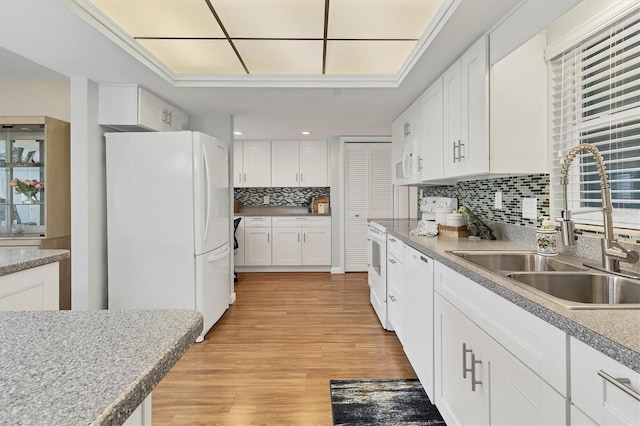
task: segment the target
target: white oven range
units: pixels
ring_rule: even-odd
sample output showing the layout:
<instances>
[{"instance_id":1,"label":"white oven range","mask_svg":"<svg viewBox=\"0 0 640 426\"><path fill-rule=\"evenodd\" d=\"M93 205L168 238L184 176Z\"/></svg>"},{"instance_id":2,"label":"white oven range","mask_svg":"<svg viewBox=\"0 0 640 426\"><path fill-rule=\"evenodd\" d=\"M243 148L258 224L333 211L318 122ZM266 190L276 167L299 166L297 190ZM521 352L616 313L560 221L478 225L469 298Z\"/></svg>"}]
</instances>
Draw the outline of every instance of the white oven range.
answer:
<instances>
[{"instance_id":1,"label":"white oven range","mask_svg":"<svg viewBox=\"0 0 640 426\"><path fill-rule=\"evenodd\" d=\"M370 288L370 301L384 329L392 331L393 330L388 322L387 307L387 273L386 269L387 257L387 244L386 240L387 236L385 227L375 222L369 222L368 240L369 244L368 273L368 281Z\"/></svg>"}]
</instances>

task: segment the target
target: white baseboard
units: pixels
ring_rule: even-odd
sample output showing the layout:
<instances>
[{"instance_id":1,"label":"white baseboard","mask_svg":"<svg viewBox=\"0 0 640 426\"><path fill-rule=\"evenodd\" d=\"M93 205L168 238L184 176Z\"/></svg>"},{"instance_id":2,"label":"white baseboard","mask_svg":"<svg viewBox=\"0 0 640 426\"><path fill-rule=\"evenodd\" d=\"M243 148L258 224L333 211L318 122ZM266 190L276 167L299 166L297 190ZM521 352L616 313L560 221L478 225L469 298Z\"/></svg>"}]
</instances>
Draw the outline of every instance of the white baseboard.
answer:
<instances>
[{"instance_id":1,"label":"white baseboard","mask_svg":"<svg viewBox=\"0 0 640 426\"><path fill-rule=\"evenodd\" d=\"M345 272L344 268L342 267L332 267L331 270L331 274L344 274Z\"/></svg>"},{"instance_id":2,"label":"white baseboard","mask_svg":"<svg viewBox=\"0 0 640 426\"><path fill-rule=\"evenodd\" d=\"M245 272L330 272L331 269L330 266L236 266L235 268L236 272L242 273Z\"/></svg>"}]
</instances>

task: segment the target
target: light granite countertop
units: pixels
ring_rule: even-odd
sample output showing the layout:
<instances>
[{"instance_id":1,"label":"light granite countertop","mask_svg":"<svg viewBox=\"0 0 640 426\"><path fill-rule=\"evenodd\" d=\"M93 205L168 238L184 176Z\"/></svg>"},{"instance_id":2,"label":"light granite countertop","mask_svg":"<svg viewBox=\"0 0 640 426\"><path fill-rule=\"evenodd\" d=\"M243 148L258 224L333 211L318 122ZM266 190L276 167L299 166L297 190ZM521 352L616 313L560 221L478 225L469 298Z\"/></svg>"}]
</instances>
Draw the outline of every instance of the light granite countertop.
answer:
<instances>
[{"instance_id":1,"label":"light granite countertop","mask_svg":"<svg viewBox=\"0 0 640 426\"><path fill-rule=\"evenodd\" d=\"M54 311L0 312L0 425L119 425L123 423L193 343L202 330L203 320L199 312L191 310L121 311L100 310L96 311Z\"/></svg>"},{"instance_id":2,"label":"light granite countertop","mask_svg":"<svg viewBox=\"0 0 640 426\"><path fill-rule=\"evenodd\" d=\"M6 248L0 248L0 276L9 274L63 260L71 256L69 250L49 249L28 249Z\"/></svg>"},{"instance_id":3,"label":"light granite countertop","mask_svg":"<svg viewBox=\"0 0 640 426\"><path fill-rule=\"evenodd\" d=\"M331 216L331 213L325 213L321 214L317 213L312 213L308 211L308 207L301 207L293 206L295 207L285 206L266 206L245 206L241 207L240 211L233 214L237 216Z\"/></svg>"},{"instance_id":4,"label":"light granite countertop","mask_svg":"<svg viewBox=\"0 0 640 426\"><path fill-rule=\"evenodd\" d=\"M508 278L479 267L447 252L451 250L535 250L533 245L519 242L502 240L485 240L473 241L466 238L457 238L448 236L428 237L413 236L408 233L415 227L416 222L371 219L386 226L388 233L397 237L410 246L448 267L458 272L531 313L562 330L621 363L640 373L640 309L608 309L578 310L568 309L545 298L525 289Z\"/></svg>"}]
</instances>

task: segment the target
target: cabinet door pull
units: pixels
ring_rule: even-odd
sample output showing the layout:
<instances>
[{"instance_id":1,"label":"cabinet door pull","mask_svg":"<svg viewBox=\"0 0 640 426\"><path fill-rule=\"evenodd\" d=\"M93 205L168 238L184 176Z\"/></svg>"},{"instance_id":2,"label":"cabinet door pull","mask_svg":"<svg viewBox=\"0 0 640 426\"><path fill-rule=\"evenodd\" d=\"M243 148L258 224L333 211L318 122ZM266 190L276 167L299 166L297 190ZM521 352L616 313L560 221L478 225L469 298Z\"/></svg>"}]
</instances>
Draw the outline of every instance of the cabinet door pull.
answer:
<instances>
[{"instance_id":1,"label":"cabinet door pull","mask_svg":"<svg viewBox=\"0 0 640 426\"><path fill-rule=\"evenodd\" d=\"M306 242L306 233L307 232L303 233L303 242L307 243Z\"/></svg>"},{"instance_id":2,"label":"cabinet door pull","mask_svg":"<svg viewBox=\"0 0 640 426\"><path fill-rule=\"evenodd\" d=\"M298 173L296 173L295 178L296 183L298 183Z\"/></svg>"},{"instance_id":3,"label":"cabinet door pull","mask_svg":"<svg viewBox=\"0 0 640 426\"><path fill-rule=\"evenodd\" d=\"M167 110L167 120L166 125L167 123L170 127L172 124L172 111Z\"/></svg>"},{"instance_id":4,"label":"cabinet door pull","mask_svg":"<svg viewBox=\"0 0 640 426\"><path fill-rule=\"evenodd\" d=\"M457 159L456 154L456 141L453 141L452 143L453 147L452 152L453 156L452 160L455 165Z\"/></svg>"},{"instance_id":5,"label":"cabinet door pull","mask_svg":"<svg viewBox=\"0 0 640 426\"><path fill-rule=\"evenodd\" d=\"M460 161L464 159L465 159L465 157L462 150L464 147L466 145L459 140L458 143L458 160Z\"/></svg>"},{"instance_id":6,"label":"cabinet door pull","mask_svg":"<svg viewBox=\"0 0 640 426\"><path fill-rule=\"evenodd\" d=\"M599 369L598 375L635 399L640 401L640 392L637 391L629 386L631 383L629 379L623 378L615 378L611 376L605 372Z\"/></svg>"},{"instance_id":7,"label":"cabinet door pull","mask_svg":"<svg viewBox=\"0 0 640 426\"><path fill-rule=\"evenodd\" d=\"M423 169L422 164L423 158L420 156L418 156L418 171L422 171Z\"/></svg>"},{"instance_id":8,"label":"cabinet door pull","mask_svg":"<svg viewBox=\"0 0 640 426\"><path fill-rule=\"evenodd\" d=\"M427 264L429 263L429 259L422 256L420 256L420 260Z\"/></svg>"},{"instance_id":9,"label":"cabinet door pull","mask_svg":"<svg viewBox=\"0 0 640 426\"><path fill-rule=\"evenodd\" d=\"M397 263L396 262L395 260L391 259L389 259L389 262L393 264Z\"/></svg>"},{"instance_id":10,"label":"cabinet door pull","mask_svg":"<svg viewBox=\"0 0 640 426\"><path fill-rule=\"evenodd\" d=\"M393 238L389 238L390 241L392 242L396 242L397 240Z\"/></svg>"},{"instance_id":11,"label":"cabinet door pull","mask_svg":"<svg viewBox=\"0 0 640 426\"><path fill-rule=\"evenodd\" d=\"M299 244L300 242L300 233L297 234L297 240Z\"/></svg>"},{"instance_id":12,"label":"cabinet door pull","mask_svg":"<svg viewBox=\"0 0 640 426\"><path fill-rule=\"evenodd\" d=\"M301 171L300 176L300 183L304 182L303 181L303 174Z\"/></svg>"},{"instance_id":13,"label":"cabinet door pull","mask_svg":"<svg viewBox=\"0 0 640 426\"><path fill-rule=\"evenodd\" d=\"M389 295L389 298L394 302L396 302L396 298L392 295Z\"/></svg>"},{"instance_id":14,"label":"cabinet door pull","mask_svg":"<svg viewBox=\"0 0 640 426\"><path fill-rule=\"evenodd\" d=\"M244 175L244 182L245 184L247 179L246 178L246 173L244 173L243 177Z\"/></svg>"},{"instance_id":15,"label":"cabinet door pull","mask_svg":"<svg viewBox=\"0 0 640 426\"><path fill-rule=\"evenodd\" d=\"M471 372L472 370L473 369L468 369L466 365L466 355L468 352L472 353L472 349L467 349L466 343L463 343L462 347L463 353L462 351L463 359L463 372L462 376L466 379L467 376L467 372Z\"/></svg>"},{"instance_id":16,"label":"cabinet door pull","mask_svg":"<svg viewBox=\"0 0 640 426\"><path fill-rule=\"evenodd\" d=\"M239 182L242 183L242 173L239 173Z\"/></svg>"},{"instance_id":17,"label":"cabinet door pull","mask_svg":"<svg viewBox=\"0 0 640 426\"><path fill-rule=\"evenodd\" d=\"M482 361L478 360L475 359L475 353L471 352L471 362L472 366L471 371L471 388L474 393L476 389L476 385L481 385L483 381L479 380L476 380L476 364L482 364Z\"/></svg>"},{"instance_id":18,"label":"cabinet door pull","mask_svg":"<svg viewBox=\"0 0 640 426\"><path fill-rule=\"evenodd\" d=\"M267 233L267 241L269 244L270 240L270 233Z\"/></svg>"}]
</instances>

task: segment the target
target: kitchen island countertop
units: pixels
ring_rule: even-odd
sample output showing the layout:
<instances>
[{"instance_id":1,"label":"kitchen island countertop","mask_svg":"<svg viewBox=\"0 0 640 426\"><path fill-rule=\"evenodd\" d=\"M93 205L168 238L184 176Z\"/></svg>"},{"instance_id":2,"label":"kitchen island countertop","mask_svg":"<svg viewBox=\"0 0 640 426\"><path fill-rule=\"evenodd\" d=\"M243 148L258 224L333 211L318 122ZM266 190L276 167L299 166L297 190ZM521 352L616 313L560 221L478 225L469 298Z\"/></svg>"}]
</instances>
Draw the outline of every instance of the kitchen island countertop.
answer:
<instances>
[{"instance_id":1,"label":"kitchen island countertop","mask_svg":"<svg viewBox=\"0 0 640 426\"><path fill-rule=\"evenodd\" d=\"M0 276L6 275L28 269L63 260L70 257L70 253L68 250L52 249L28 249L2 248L0 251Z\"/></svg>"},{"instance_id":2,"label":"kitchen island countertop","mask_svg":"<svg viewBox=\"0 0 640 426\"><path fill-rule=\"evenodd\" d=\"M451 250L535 250L535 245L505 240L472 240L447 236L425 237L410 235L410 230L416 227L417 221L379 219L369 219L385 226L388 233L401 239L404 243L463 275L553 325L630 368L640 373L640 309L567 309L562 306L523 288L510 279L472 264L450 253Z\"/></svg>"},{"instance_id":3,"label":"kitchen island countertop","mask_svg":"<svg viewBox=\"0 0 640 426\"><path fill-rule=\"evenodd\" d=\"M0 371L0 425L119 425L123 423L193 343L202 329L202 314L191 310L124 311L98 310L94 311L46 311L0 312L0 357L2 364Z\"/></svg>"}]
</instances>

